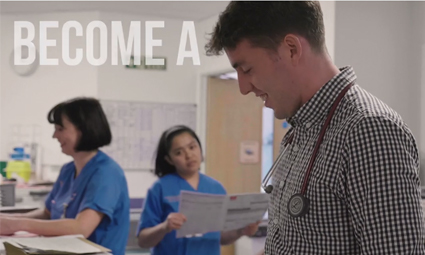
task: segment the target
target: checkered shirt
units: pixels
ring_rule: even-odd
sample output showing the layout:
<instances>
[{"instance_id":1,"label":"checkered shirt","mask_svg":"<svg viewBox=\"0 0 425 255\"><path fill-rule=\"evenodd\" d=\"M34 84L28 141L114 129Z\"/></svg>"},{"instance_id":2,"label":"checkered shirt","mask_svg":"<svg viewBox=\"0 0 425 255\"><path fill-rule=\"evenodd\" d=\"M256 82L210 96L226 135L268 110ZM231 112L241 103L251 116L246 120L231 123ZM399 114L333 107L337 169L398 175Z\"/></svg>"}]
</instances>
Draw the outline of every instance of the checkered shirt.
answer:
<instances>
[{"instance_id":1,"label":"checkered shirt","mask_svg":"<svg viewBox=\"0 0 425 255\"><path fill-rule=\"evenodd\" d=\"M356 75L351 67L343 67L341 72L327 83L305 104L288 121L292 126L282 141L281 151L291 133L295 132L294 138L280 163L272 181L274 187L270 199L268 228L265 249L266 255L295 254L299 255L310 254L425 254L425 233L423 213L420 202L419 158L417 145L411 131L396 112L355 83ZM289 215L287 207L290 196L301 191L306 170L321 128L333 103L341 91L353 81L354 84L341 101L328 127L311 172L306 195L310 202L309 212L304 217L294 218Z\"/></svg>"}]
</instances>

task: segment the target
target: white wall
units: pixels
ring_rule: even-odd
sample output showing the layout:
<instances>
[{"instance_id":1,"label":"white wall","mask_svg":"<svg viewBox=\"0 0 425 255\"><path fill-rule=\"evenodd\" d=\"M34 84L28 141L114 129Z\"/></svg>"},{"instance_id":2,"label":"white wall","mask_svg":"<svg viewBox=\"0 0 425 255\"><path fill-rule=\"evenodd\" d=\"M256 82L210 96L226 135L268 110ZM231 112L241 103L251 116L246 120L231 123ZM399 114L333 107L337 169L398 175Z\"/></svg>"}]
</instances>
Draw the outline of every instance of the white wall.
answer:
<instances>
[{"instance_id":1,"label":"white wall","mask_svg":"<svg viewBox=\"0 0 425 255\"><path fill-rule=\"evenodd\" d=\"M421 85L420 78L424 68L421 69L421 45L425 43L423 30L425 26L424 17L425 10L424 3L406 2L336 2L335 60L339 66L352 65L358 77L358 83L367 90L378 97L399 113L411 129L418 142L422 141L420 146L424 152L423 129L423 117L421 113Z\"/></svg>"},{"instance_id":2,"label":"white wall","mask_svg":"<svg viewBox=\"0 0 425 255\"><path fill-rule=\"evenodd\" d=\"M151 70L140 70L126 69L122 66L114 66L110 65L110 61L105 65L100 66L98 71L99 87L99 95L101 99L112 99L117 100L158 102L195 103L195 83L197 66L192 63L192 59L186 58L181 66L177 66L177 58L180 42L183 20L178 20L149 17L142 17L123 14L105 13L101 12L101 20L108 24L112 21L117 20L121 21L125 30L124 37L128 38L128 29L130 25L130 21L141 21L142 26L141 33L141 48L142 55L145 55L145 21L164 21L165 28L154 28L152 37L156 40L162 40L162 46L157 46L153 47L153 56L167 57L167 71ZM189 41L186 42L189 48Z\"/></svg>"},{"instance_id":3,"label":"white wall","mask_svg":"<svg viewBox=\"0 0 425 255\"><path fill-rule=\"evenodd\" d=\"M43 149L43 163L50 165L59 165L71 159L61 154L59 144L52 138L53 128L47 121L47 113L53 106L61 101L77 96L97 96L97 81L96 68L84 61L79 65L71 67L59 62L60 66L39 66L33 75L26 77L19 76L12 70L9 59L13 49L13 38L14 21L23 20L32 22L35 26L36 35L34 42L37 48L39 44L39 21L58 20L60 28L65 21L78 19L84 27L99 15L91 11L90 13L62 13L18 16L14 15L1 15L1 50L4 54L0 61L1 79L1 110L0 115L2 120L0 136L2 140L0 147L0 159L6 160L13 138L11 134L13 125L37 125L41 127L41 138ZM57 39L57 45L61 46L61 28L48 29L48 39ZM49 47L46 54L50 58L61 58L61 47ZM82 48L85 44L85 38L71 37L71 43Z\"/></svg>"},{"instance_id":4,"label":"white wall","mask_svg":"<svg viewBox=\"0 0 425 255\"><path fill-rule=\"evenodd\" d=\"M325 30L325 40L329 55L330 55L333 60L335 56L335 6L335 1L321 1L321 6L323 14Z\"/></svg>"},{"instance_id":5,"label":"white wall","mask_svg":"<svg viewBox=\"0 0 425 255\"><path fill-rule=\"evenodd\" d=\"M413 34L412 32L413 40L417 41L417 43L413 49L413 53L417 64L415 69L419 71L419 74L416 81L420 84L421 93L420 94L420 98L423 99L425 98L425 2L412 2L413 15L413 19L414 23L412 28ZM421 122L420 127L420 136L421 162L422 172L421 180L425 183L425 122L425 100L421 100L419 113Z\"/></svg>"},{"instance_id":6,"label":"white wall","mask_svg":"<svg viewBox=\"0 0 425 255\"><path fill-rule=\"evenodd\" d=\"M228 72L233 70L226 55L225 54L218 56L206 56L205 51L205 47L210 37L210 33L212 32L215 25L218 20L218 15L196 23L196 26L201 64L198 69L196 75L196 102L198 107L197 116L197 132L202 145L203 145L203 153L206 154L208 148L206 144L206 109L207 101L206 93L207 77L210 75L214 75ZM205 165L201 164L201 172L205 173Z\"/></svg>"}]
</instances>

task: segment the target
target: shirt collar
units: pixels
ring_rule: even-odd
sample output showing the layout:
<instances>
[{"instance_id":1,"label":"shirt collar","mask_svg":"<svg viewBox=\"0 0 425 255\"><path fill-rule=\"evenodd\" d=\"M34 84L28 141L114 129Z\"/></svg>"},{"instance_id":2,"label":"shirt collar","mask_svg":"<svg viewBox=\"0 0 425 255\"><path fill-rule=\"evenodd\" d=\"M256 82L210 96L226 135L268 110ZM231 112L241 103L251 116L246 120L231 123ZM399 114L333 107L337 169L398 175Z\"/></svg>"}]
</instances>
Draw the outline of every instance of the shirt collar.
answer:
<instances>
[{"instance_id":1,"label":"shirt collar","mask_svg":"<svg viewBox=\"0 0 425 255\"><path fill-rule=\"evenodd\" d=\"M341 91L348 85L353 82L357 79L356 75L352 67L348 66L346 67L340 68L340 73L335 76L324 85L320 90L315 93L313 97L304 104L295 114L295 115L287 119L289 124L294 127L301 126L306 128L307 130L311 127L324 119L327 115L332 105L338 96Z\"/></svg>"}]
</instances>

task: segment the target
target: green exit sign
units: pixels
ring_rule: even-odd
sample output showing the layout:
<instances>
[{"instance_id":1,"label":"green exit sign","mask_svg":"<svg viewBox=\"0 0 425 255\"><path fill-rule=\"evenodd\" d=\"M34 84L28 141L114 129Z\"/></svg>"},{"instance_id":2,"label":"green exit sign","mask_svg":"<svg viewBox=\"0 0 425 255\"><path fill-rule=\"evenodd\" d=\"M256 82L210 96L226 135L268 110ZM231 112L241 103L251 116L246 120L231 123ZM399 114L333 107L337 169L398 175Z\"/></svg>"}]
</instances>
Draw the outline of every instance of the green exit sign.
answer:
<instances>
[{"instance_id":1,"label":"green exit sign","mask_svg":"<svg viewBox=\"0 0 425 255\"><path fill-rule=\"evenodd\" d=\"M166 70L166 58L164 57L152 57L155 59L163 59L164 61L164 65L147 65L146 62L146 57L143 57L142 56L140 65L135 64L134 61L134 56L131 56L129 65L124 66L128 69L133 69L152 70Z\"/></svg>"}]
</instances>

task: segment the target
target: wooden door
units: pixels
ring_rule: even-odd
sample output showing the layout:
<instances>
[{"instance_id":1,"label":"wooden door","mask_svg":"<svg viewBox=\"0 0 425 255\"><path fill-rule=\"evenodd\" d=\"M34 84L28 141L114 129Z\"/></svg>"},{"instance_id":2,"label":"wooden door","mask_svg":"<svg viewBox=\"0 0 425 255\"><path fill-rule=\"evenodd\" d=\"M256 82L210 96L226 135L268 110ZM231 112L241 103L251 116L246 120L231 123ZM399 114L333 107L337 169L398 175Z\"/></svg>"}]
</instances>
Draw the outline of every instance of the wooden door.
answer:
<instances>
[{"instance_id":1,"label":"wooden door","mask_svg":"<svg viewBox=\"0 0 425 255\"><path fill-rule=\"evenodd\" d=\"M259 192L261 183L261 155L262 133L262 115L263 103L260 98L255 97L251 92L249 95L242 95L239 90L238 82L235 80L224 80L216 78L209 78L207 86L207 120L206 139L205 170L207 175L221 182L227 190L228 194L250 192ZM249 144L253 145L258 144L258 161L251 163L241 163L240 158L241 144ZM234 245L230 245L222 247L222 255L234 255Z\"/></svg>"}]
</instances>

